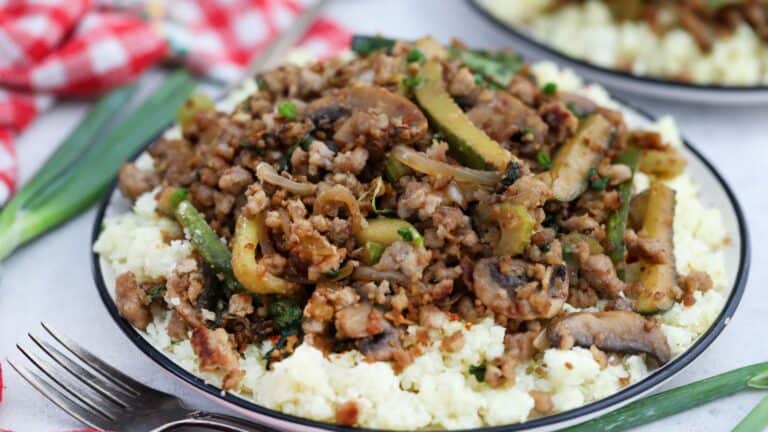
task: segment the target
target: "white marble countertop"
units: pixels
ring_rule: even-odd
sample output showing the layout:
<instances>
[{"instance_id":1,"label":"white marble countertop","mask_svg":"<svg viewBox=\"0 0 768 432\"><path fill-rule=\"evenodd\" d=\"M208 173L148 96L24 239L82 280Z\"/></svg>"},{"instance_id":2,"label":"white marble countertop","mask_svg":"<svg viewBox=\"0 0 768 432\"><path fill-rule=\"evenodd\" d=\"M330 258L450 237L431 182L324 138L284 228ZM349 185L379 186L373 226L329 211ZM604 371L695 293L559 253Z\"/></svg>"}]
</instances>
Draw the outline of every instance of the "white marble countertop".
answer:
<instances>
[{"instance_id":1,"label":"white marble countertop","mask_svg":"<svg viewBox=\"0 0 768 432\"><path fill-rule=\"evenodd\" d=\"M91 210L18 252L3 264L0 283L0 359L17 358L14 345L25 340L27 332L40 333L39 321L43 320L81 341L85 346L142 381L172 392L201 407L213 407L210 403L154 363L133 346L113 322L103 306L92 281L89 258L90 234L95 212ZM758 239L768 239L768 223L763 222L761 214L768 211L768 108L723 108L684 105L632 98L637 105L657 115L671 113L676 117L684 134L715 164L736 192L748 219L752 242L752 269L746 293L734 318L719 339L685 371L664 386L671 387L751 363L768 360L768 344L764 340L768 319L768 291L762 285L763 277L768 277L768 248ZM329 8L328 15L347 25L353 31L368 33L378 32L412 38L431 33L444 42L456 36L472 46L493 48L508 45L508 39L458 0L378 1L336 0ZM0 428L19 432L72 430L81 426L36 394L3 362L5 393L0 409ZM88 106L83 102L65 102L41 118L18 139L22 178L28 178L54 147L77 122ZM760 394L744 393L644 427L649 431L729 431L757 403Z\"/></svg>"}]
</instances>

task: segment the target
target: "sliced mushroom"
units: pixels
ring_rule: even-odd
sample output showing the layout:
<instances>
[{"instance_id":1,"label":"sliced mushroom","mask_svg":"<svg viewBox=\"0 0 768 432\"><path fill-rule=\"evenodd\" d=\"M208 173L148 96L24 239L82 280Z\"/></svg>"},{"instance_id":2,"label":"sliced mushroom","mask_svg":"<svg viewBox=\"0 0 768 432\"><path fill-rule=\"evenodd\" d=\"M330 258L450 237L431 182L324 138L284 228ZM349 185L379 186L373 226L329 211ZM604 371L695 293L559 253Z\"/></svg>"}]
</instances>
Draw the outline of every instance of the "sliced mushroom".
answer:
<instances>
[{"instance_id":1,"label":"sliced mushroom","mask_svg":"<svg viewBox=\"0 0 768 432\"><path fill-rule=\"evenodd\" d=\"M356 345L360 352L364 354L365 356L377 361L391 361L396 350L401 349L400 336L400 330L388 324L386 328L382 334L358 340Z\"/></svg>"},{"instance_id":2,"label":"sliced mushroom","mask_svg":"<svg viewBox=\"0 0 768 432\"><path fill-rule=\"evenodd\" d=\"M428 125L426 117L416 105L406 98L379 87L354 87L339 90L331 93L310 103L305 110L305 116L311 119L319 127L327 128L341 118L350 116L343 124L339 125L334 138L335 142L344 145L351 144L350 140L358 136L363 132L351 130L363 127L375 134L380 131L372 129L382 127L381 122L386 121L385 130L387 137L399 143L411 143L421 138L427 131ZM366 116L369 118L361 118L355 119L355 116Z\"/></svg>"},{"instance_id":3,"label":"sliced mushroom","mask_svg":"<svg viewBox=\"0 0 768 432\"><path fill-rule=\"evenodd\" d=\"M628 311L607 311L603 312L582 312L570 314L551 322L548 329L548 337L551 345L563 349L568 349L574 345L587 348L593 345L604 351L635 354L644 353L655 358L662 365L668 362L671 356L670 349L665 335L655 323L634 312Z\"/></svg>"},{"instance_id":4,"label":"sliced mushroom","mask_svg":"<svg viewBox=\"0 0 768 432\"><path fill-rule=\"evenodd\" d=\"M486 258L477 262L473 271L473 289L478 298L495 313L512 319L527 320L539 318L550 318L554 316L560 311L568 296L568 277L565 265L558 265L544 268L540 279L529 277L529 264L521 260L512 260L504 264L504 272L500 271L498 258Z\"/></svg>"}]
</instances>

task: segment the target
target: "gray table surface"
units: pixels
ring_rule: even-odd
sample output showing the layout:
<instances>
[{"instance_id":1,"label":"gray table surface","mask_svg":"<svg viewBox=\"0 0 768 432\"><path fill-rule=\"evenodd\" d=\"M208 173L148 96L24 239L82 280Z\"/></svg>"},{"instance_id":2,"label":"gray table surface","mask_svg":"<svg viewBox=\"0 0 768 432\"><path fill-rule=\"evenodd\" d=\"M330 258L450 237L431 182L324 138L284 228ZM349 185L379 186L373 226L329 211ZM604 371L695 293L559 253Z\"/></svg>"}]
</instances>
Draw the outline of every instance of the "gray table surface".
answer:
<instances>
[{"instance_id":1,"label":"gray table surface","mask_svg":"<svg viewBox=\"0 0 768 432\"><path fill-rule=\"evenodd\" d=\"M89 239L95 211L91 210L22 250L2 264L0 285L0 359L18 358L13 345L24 340L27 332L40 333L39 321L44 320L79 340L98 354L144 382L174 393L199 406L213 408L212 404L156 365L131 344L112 321L97 295L91 276L89 256ZM768 360L768 345L765 334L768 323L768 290L761 284L768 275L768 248L759 239L768 239L768 227L761 215L768 212L768 107L724 108L678 104L633 98L636 104L658 115L669 113L676 117L683 132L718 168L736 192L747 216L753 245L751 274L746 293L732 322L717 341L686 370L663 387L672 387L750 363ZM378 32L409 38L432 34L444 42L455 36L474 46L494 48L509 45L504 35L477 16L461 1L335 0L326 13L355 31L367 33ZM5 393L0 409L0 428L18 431L61 431L79 428L78 424L36 394L4 363ZM74 127L89 105L84 102L64 102L38 120L18 140L22 179L28 178L67 132ZM735 396L644 427L648 431L729 431L759 400L760 394L752 393ZM142 80L147 85L157 80L157 71Z\"/></svg>"}]
</instances>

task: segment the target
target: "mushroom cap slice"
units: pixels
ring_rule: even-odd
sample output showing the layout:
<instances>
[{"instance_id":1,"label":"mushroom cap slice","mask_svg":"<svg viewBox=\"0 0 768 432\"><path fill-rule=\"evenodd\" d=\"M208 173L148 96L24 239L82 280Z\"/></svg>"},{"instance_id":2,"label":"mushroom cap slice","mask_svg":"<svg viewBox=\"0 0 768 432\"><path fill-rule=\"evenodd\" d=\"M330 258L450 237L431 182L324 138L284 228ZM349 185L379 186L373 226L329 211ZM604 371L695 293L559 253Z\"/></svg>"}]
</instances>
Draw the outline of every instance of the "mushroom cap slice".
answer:
<instances>
[{"instance_id":1,"label":"mushroom cap slice","mask_svg":"<svg viewBox=\"0 0 768 432\"><path fill-rule=\"evenodd\" d=\"M427 119L420 109L407 98L380 87L349 87L333 91L309 103L305 109L304 115L312 120L317 125L325 125L330 124L341 118L351 116L359 112L369 112L386 115L390 121L394 120L400 125L391 129L387 132L400 143L408 144L416 141L426 134L428 127ZM345 145L347 133L342 133L343 125L334 137L335 141Z\"/></svg>"},{"instance_id":2,"label":"mushroom cap slice","mask_svg":"<svg viewBox=\"0 0 768 432\"><path fill-rule=\"evenodd\" d=\"M634 312L628 311L605 311L603 312L581 312L569 314L552 321L548 328L548 334L549 342L554 346L565 349L569 348L574 345L587 348L593 345L604 351L636 354L644 353L653 357L662 365L668 362L671 357L670 349L665 335L655 323Z\"/></svg>"},{"instance_id":3,"label":"mushroom cap slice","mask_svg":"<svg viewBox=\"0 0 768 432\"><path fill-rule=\"evenodd\" d=\"M568 296L568 277L565 265L556 265L547 268L541 280L528 276L528 268L530 264L522 260L513 259L505 265L505 274L500 270L498 257L481 259L476 263L473 272L473 289L479 300L495 313L512 319L523 320L528 320L540 318L551 318L559 313Z\"/></svg>"}]
</instances>

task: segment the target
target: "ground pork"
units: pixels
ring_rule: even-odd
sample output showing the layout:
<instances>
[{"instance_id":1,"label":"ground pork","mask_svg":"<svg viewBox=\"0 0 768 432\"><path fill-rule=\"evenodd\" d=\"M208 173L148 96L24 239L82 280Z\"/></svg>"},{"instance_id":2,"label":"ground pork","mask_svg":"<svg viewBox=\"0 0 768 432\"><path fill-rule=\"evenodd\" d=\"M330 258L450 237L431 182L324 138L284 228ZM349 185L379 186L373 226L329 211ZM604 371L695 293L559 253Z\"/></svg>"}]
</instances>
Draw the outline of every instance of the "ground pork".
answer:
<instances>
[{"instance_id":1,"label":"ground pork","mask_svg":"<svg viewBox=\"0 0 768 432\"><path fill-rule=\"evenodd\" d=\"M406 182L405 190L398 201L398 215L402 218L408 218L415 214L422 220L427 220L431 219L432 215L443 201L443 195L433 190L432 186L428 183L417 181L407 177L404 181Z\"/></svg>"},{"instance_id":2,"label":"ground pork","mask_svg":"<svg viewBox=\"0 0 768 432\"><path fill-rule=\"evenodd\" d=\"M230 339L230 335L222 328L211 330L199 325L193 331L191 341L192 347L199 360L199 368L203 371L222 371L226 373L222 387L223 389L228 390L235 389L237 385L244 375L244 371L239 369L239 356Z\"/></svg>"},{"instance_id":3,"label":"ground pork","mask_svg":"<svg viewBox=\"0 0 768 432\"><path fill-rule=\"evenodd\" d=\"M412 281L417 281L421 279L424 270L429 263L432 255L432 252L422 247L417 248L410 244L402 240L398 240L389 246L384 252L380 260L374 267L380 271L395 271L403 273L406 277Z\"/></svg>"},{"instance_id":4,"label":"ground pork","mask_svg":"<svg viewBox=\"0 0 768 432\"><path fill-rule=\"evenodd\" d=\"M152 322L152 316L149 307L149 299L137 283L135 276L132 272L125 272L118 276L115 283L116 303L120 316L127 320L136 327L145 330L149 323Z\"/></svg>"}]
</instances>

